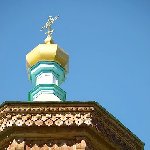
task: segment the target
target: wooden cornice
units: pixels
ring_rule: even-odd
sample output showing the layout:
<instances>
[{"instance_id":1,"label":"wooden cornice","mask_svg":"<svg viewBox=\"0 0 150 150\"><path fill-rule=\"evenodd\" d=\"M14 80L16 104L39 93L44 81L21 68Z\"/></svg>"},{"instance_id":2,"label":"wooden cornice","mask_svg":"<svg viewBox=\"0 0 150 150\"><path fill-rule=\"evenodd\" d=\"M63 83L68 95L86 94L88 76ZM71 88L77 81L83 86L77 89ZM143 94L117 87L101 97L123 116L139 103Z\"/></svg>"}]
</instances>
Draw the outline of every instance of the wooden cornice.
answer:
<instances>
[{"instance_id":1,"label":"wooden cornice","mask_svg":"<svg viewBox=\"0 0 150 150\"><path fill-rule=\"evenodd\" d=\"M95 102L79 102L75 101L61 102L16 102L12 101L10 102L4 102L0 107L0 149L7 147L9 143L14 139L23 139L28 143L32 141L33 143L37 141L58 140L62 140L66 139L66 141L78 139L81 137L88 141L89 147L93 145L93 150L107 150L111 149L135 150L144 150L144 143L139 139L113 116L101 106ZM67 116L66 120L63 118ZM50 120L52 120L52 125L50 121Z\"/></svg>"}]
</instances>

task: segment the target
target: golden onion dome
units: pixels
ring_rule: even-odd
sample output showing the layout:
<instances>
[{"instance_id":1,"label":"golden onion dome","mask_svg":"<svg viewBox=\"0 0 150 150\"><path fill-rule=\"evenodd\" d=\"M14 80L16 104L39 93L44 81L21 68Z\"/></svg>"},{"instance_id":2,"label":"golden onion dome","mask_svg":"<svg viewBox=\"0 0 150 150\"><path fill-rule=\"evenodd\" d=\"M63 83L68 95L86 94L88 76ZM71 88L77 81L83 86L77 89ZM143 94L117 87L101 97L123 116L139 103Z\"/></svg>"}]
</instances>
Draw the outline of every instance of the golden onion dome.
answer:
<instances>
[{"instance_id":1,"label":"golden onion dome","mask_svg":"<svg viewBox=\"0 0 150 150\"><path fill-rule=\"evenodd\" d=\"M68 54L63 51L65 50L62 50L56 43L55 45L51 37L47 37L44 42L45 42L44 44L40 44L36 47L30 52L26 55L26 58L27 68L31 68L33 66L37 63L41 61L53 61L57 62L60 66L64 68L67 73L68 69L68 66L69 58Z\"/></svg>"}]
</instances>

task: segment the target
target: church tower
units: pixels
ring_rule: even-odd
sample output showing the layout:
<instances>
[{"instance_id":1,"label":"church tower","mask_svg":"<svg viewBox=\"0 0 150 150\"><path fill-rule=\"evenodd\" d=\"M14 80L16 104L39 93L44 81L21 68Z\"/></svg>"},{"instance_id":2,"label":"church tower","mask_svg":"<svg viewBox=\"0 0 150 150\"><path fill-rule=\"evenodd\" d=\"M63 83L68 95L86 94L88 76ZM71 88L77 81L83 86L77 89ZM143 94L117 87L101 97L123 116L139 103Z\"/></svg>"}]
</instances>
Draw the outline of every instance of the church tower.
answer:
<instances>
[{"instance_id":1,"label":"church tower","mask_svg":"<svg viewBox=\"0 0 150 150\"><path fill-rule=\"evenodd\" d=\"M59 48L58 44L54 44L52 37L53 29L52 31L51 26L58 17L53 18L50 16L46 24L42 29L48 29L48 32L45 32L48 34L46 40L45 38L44 44L40 44L36 47L30 52L26 55L27 69L29 78L31 81L34 87L29 93L29 101L65 101L66 99L66 92L61 89L60 86L65 80L66 75L68 70L68 63L69 57L66 53L65 51L60 48Z\"/></svg>"},{"instance_id":2,"label":"church tower","mask_svg":"<svg viewBox=\"0 0 150 150\"><path fill-rule=\"evenodd\" d=\"M46 24L42 29L48 29L47 36L43 44L40 44L26 55L26 63L28 76L34 88L29 93L28 101L24 102L20 101L7 101L0 105L0 150L144 150L144 143L137 137L118 120L99 104L94 101L81 102L79 101L66 101L66 92L59 87L65 80L68 69L69 57L64 50L63 50L53 41L52 36L53 31L50 27L59 16L53 18L50 16Z\"/></svg>"}]
</instances>

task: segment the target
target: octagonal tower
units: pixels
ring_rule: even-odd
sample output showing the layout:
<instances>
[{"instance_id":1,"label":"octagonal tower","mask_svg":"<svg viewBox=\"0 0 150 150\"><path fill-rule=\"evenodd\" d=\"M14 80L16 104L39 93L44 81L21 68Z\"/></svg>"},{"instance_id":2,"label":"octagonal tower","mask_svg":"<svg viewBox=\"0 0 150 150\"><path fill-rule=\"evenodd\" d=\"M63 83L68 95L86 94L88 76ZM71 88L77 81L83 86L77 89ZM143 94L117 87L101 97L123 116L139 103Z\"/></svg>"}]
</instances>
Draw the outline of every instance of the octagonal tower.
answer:
<instances>
[{"instance_id":1,"label":"octagonal tower","mask_svg":"<svg viewBox=\"0 0 150 150\"><path fill-rule=\"evenodd\" d=\"M53 31L50 27L56 18L49 17L49 20L43 28L48 28L47 37L45 40L44 44L40 44L27 54L26 58L28 75L33 85L33 89L29 93L29 100L35 102L7 101L0 105L0 150L144 150L144 143L139 139L117 119L105 109L97 103L89 101L90 102L71 101L63 102L66 97L66 93L60 88L60 84L65 80L68 69L68 62L69 56L53 42L51 35Z\"/></svg>"},{"instance_id":2,"label":"octagonal tower","mask_svg":"<svg viewBox=\"0 0 150 150\"><path fill-rule=\"evenodd\" d=\"M51 37L53 30L49 29L47 33L48 33L48 35L44 42L44 44L40 44L36 47L30 52L26 55L26 60L28 76L31 81L33 85L33 89L29 92L29 101L65 101L66 99L66 92L60 88L61 83L65 82L66 74L68 71L68 63L69 57L58 45L53 43L52 36ZM43 26L49 28L54 21L48 26ZM48 20L47 24L48 22L52 20Z\"/></svg>"}]
</instances>

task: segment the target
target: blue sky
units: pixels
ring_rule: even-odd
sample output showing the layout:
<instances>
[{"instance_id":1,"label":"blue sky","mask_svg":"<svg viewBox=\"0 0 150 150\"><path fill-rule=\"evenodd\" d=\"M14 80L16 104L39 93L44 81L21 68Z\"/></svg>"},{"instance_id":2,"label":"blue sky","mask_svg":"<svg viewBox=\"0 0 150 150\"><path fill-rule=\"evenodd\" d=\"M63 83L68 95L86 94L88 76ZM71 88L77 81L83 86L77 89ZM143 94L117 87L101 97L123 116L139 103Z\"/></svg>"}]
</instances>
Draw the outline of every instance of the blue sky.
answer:
<instances>
[{"instance_id":1,"label":"blue sky","mask_svg":"<svg viewBox=\"0 0 150 150\"><path fill-rule=\"evenodd\" d=\"M150 121L149 117L150 113L150 32L150 0L117 0L113 1L109 0L75 0L77 1L69 0L47 0L43 1L27 0L14 0L10 1L6 0L0 2L0 54L1 52L0 65L1 70L0 77L0 102L12 100L27 101L27 94L32 88L31 84L27 77L25 55L31 50L40 43L43 43L45 36L40 30L49 15L55 16L59 14L60 18L55 23L53 27L55 31L53 35L54 41L68 53L70 57L69 73L65 83L61 86L67 93L67 100L76 101L97 101L124 124L128 128L142 140L145 142L145 150L150 150Z\"/></svg>"}]
</instances>

